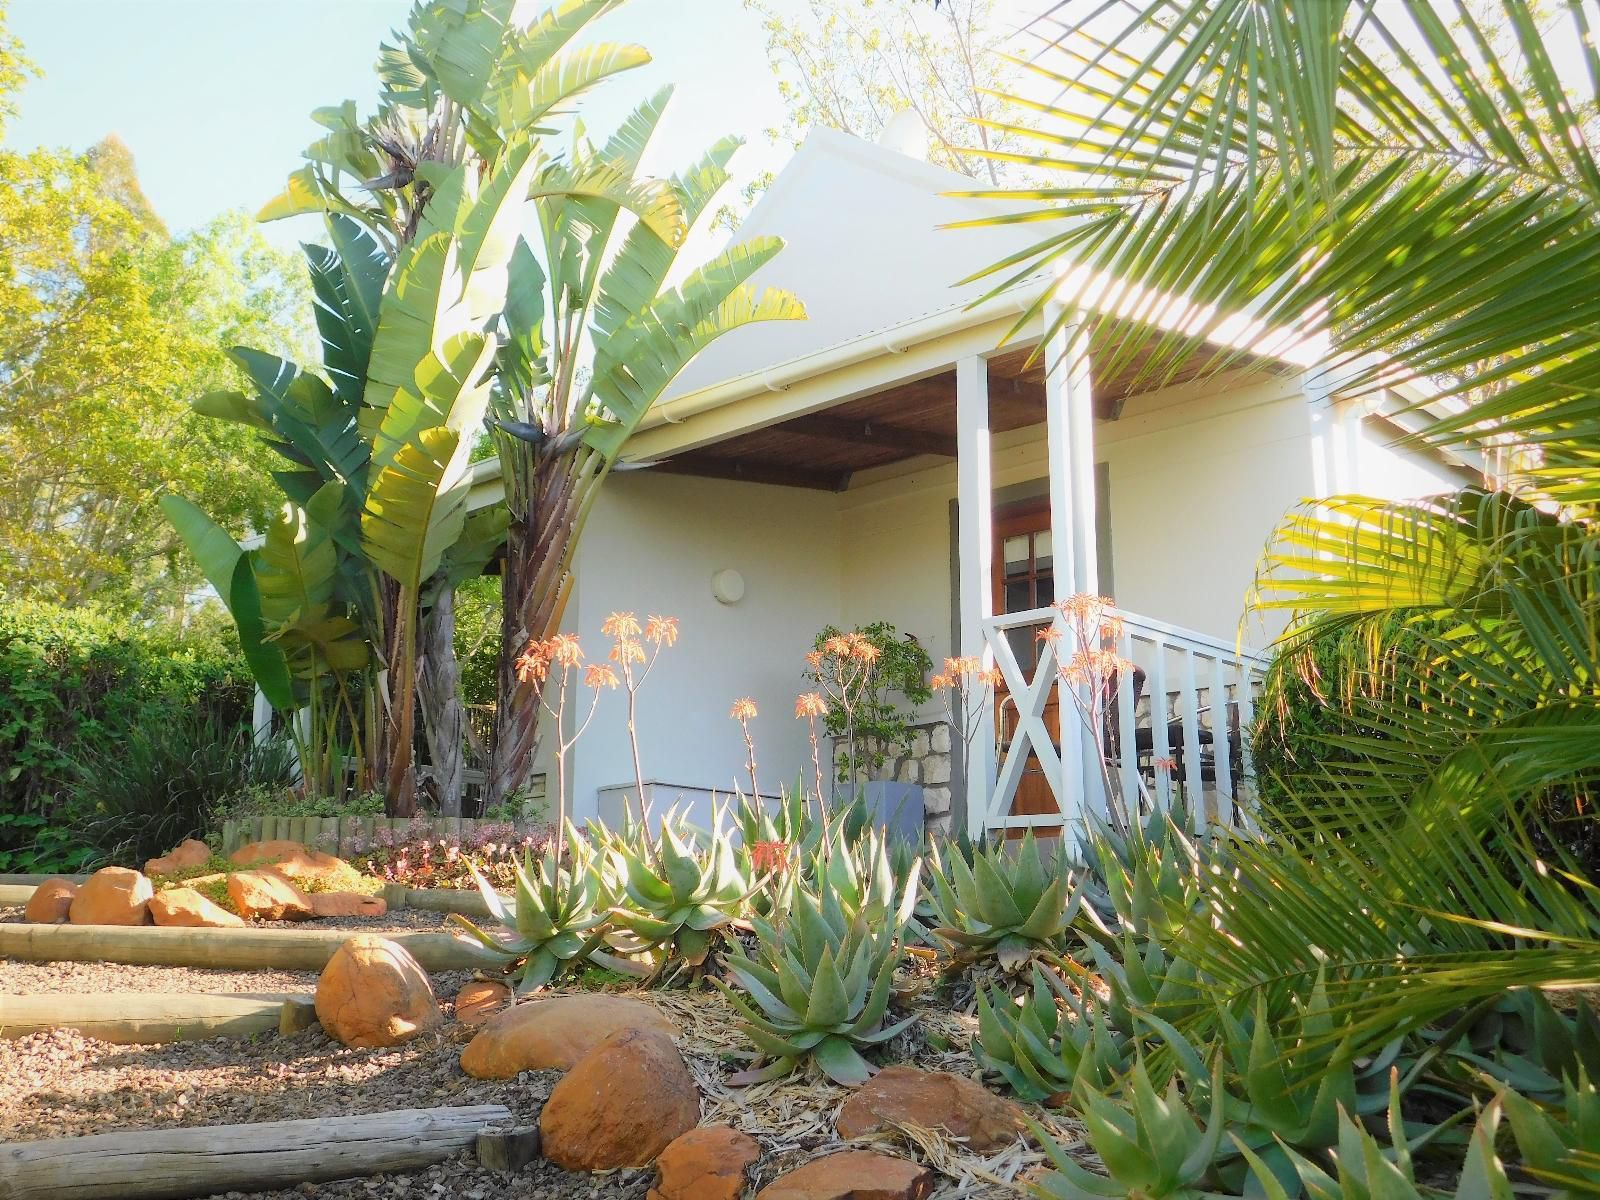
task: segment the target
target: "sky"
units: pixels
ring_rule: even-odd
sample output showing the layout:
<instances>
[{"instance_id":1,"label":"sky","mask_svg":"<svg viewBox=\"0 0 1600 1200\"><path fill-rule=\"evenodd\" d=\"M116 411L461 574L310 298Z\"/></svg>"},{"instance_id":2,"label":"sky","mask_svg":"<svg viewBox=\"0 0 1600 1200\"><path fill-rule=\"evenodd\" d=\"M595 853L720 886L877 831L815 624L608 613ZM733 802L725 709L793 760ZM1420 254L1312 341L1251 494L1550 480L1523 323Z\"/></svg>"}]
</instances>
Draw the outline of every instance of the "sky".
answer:
<instances>
[{"instance_id":1,"label":"sky","mask_svg":"<svg viewBox=\"0 0 1600 1200\"><path fill-rule=\"evenodd\" d=\"M81 150L114 132L133 152L142 185L160 217L176 232L194 227L233 207L253 212L277 193L319 131L308 116L312 109L351 98L367 113L377 92L372 66L380 40L409 12L410 0L12 0L9 24L44 76L31 80L20 97L20 116L7 132L6 144L21 151L40 145ZM748 143L735 163L735 184L785 162L791 150L767 137L784 114L758 19L737 0L634 0L596 25L594 39L636 41L651 50L653 63L603 87L585 101L584 119L594 130L607 131L638 101L669 82L677 84L656 148L660 168L686 165L719 136L739 133ZM265 230L280 245L317 232L284 223Z\"/></svg>"}]
</instances>

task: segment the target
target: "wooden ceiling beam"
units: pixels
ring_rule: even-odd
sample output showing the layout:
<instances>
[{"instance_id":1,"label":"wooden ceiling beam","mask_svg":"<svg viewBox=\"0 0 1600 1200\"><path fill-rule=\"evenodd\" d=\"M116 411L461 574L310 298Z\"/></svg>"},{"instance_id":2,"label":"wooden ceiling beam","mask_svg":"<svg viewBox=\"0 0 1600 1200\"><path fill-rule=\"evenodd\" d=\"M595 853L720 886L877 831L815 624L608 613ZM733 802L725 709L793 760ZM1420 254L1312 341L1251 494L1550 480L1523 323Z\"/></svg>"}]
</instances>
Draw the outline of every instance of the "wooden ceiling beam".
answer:
<instances>
[{"instance_id":1,"label":"wooden ceiling beam","mask_svg":"<svg viewBox=\"0 0 1600 1200\"><path fill-rule=\"evenodd\" d=\"M814 414L793 418L772 428L774 432L790 433L813 438L852 445L953 458L957 453L956 436L932 430L914 429L880 421L843 418L825 414Z\"/></svg>"},{"instance_id":2,"label":"wooden ceiling beam","mask_svg":"<svg viewBox=\"0 0 1600 1200\"><path fill-rule=\"evenodd\" d=\"M848 485L851 474L849 470L833 471L791 466L762 459L693 455L664 460L653 468L667 473L836 492L843 491Z\"/></svg>"}]
</instances>

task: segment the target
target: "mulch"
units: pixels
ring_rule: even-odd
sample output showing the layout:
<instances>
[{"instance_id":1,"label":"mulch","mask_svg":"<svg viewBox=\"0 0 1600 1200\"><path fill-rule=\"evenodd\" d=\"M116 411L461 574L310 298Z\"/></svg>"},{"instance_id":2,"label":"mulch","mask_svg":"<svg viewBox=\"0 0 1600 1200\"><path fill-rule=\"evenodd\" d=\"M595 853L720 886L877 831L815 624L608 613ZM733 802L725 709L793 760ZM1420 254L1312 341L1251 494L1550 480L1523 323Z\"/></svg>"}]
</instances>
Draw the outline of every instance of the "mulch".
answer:
<instances>
[{"instance_id":1,"label":"mulch","mask_svg":"<svg viewBox=\"0 0 1600 1200\"><path fill-rule=\"evenodd\" d=\"M519 1124L534 1124L558 1072L527 1072L510 1081L476 1081L459 1069L459 1054L472 1032L449 1020L441 1030L388 1050L343 1048L315 1027L287 1038L274 1035L142 1047L108 1045L65 1030L0 1041L0 1138L19 1141L99 1132L288 1119L446 1105L504 1103ZM663 1010L680 1030L679 1045L702 1090L702 1124L729 1124L755 1137L764 1153L751 1175L751 1192L806 1161L841 1148L832 1123L848 1092L819 1076L801 1076L743 1089L725 1083L748 1049L732 1007L716 992L656 990L631 993ZM247 1194L250 1200L369 1200L373 1197L639 1200L653 1181L653 1169L587 1174L565 1172L542 1159L511 1176L484 1170L466 1155L428 1170ZM0 961L0 992L225 991L314 992L316 973L221 971L92 963L35 964ZM989 1200L1020 1195L1022 1182L1044 1164L1042 1152L1022 1141L994 1155L980 1156L934 1131L906 1127L859 1143L924 1162L940 1171L939 1200ZM968 1049L974 1026L971 1016L953 1012L925 994L914 1002L921 1018L876 1058L972 1076L977 1069ZM316 922L366 931L443 928L443 915L409 911L379 918ZM1090 1161L1078 1125L1061 1112L1028 1108L1068 1149ZM469 971L434 975L435 989L446 1011Z\"/></svg>"}]
</instances>

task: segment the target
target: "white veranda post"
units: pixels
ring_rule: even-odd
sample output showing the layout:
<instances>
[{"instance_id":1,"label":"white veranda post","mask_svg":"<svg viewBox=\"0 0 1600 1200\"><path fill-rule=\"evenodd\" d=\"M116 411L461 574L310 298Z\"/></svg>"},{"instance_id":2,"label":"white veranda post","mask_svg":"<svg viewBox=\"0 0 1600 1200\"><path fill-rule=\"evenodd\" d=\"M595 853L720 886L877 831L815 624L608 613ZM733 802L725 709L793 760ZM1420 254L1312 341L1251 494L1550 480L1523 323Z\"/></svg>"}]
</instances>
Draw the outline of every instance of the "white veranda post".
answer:
<instances>
[{"instance_id":1,"label":"white veranda post","mask_svg":"<svg viewBox=\"0 0 1600 1200\"><path fill-rule=\"evenodd\" d=\"M1046 415L1051 521L1057 600L1077 594L1099 595L1093 403L1087 326L1077 321L1063 321L1064 309L1053 304L1045 311L1046 327L1054 329L1043 348L1047 407ZM1080 704L1064 693L1060 698L1061 777L1054 790L1065 820L1064 833L1068 839L1081 832L1085 803L1103 815L1107 801L1099 759L1101 751L1094 731L1079 718ZM1071 654L1071 646L1062 646L1063 656ZM1090 695L1081 691L1080 699L1087 703Z\"/></svg>"},{"instance_id":2,"label":"white veranda post","mask_svg":"<svg viewBox=\"0 0 1600 1200\"><path fill-rule=\"evenodd\" d=\"M992 615L992 495L988 368L983 357L973 356L959 360L956 367L956 402L957 418L959 625L962 655L978 657L987 669L993 660L986 639L986 622ZM963 747L965 798L969 835L981 836L990 817L995 781L995 735L993 702L991 697L985 701L967 744Z\"/></svg>"}]
</instances>

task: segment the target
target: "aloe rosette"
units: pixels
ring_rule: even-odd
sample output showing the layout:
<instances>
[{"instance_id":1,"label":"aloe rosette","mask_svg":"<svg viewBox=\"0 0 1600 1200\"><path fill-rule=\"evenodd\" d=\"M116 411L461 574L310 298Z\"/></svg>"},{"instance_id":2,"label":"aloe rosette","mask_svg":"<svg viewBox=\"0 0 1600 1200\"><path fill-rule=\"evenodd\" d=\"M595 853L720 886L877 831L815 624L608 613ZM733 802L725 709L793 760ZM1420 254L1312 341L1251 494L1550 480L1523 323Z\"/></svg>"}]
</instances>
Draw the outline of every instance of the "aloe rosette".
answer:
<instances>
[{"instance_id":1,"label":"aloe rosette","mask_svg":"<svg viewBox=\"0 0 1600 1200\"><path fill-rule=\"evenodd\" d=\"M948 946L958 965L969 965L992 957L1008 973L1018 972L1038 956L1059 953L1084 904L1084 890L1071 872L1045 866L1036 838L1029 833L1014 856L1002 845L973 851L971 865L960 852L949 854L947 866L935 857L929 898L937 924L931 932Z\"/></svg>"},{"instance_id":2,"label":"aloe rosette","mask_svg":"<svg viewBox=\"0 0 1600 1200\"><path fill-rule=\"evenodd\" d=\"M518 961L514 974L519 995L547 986L556 975L585 958L599 943L603 928L609 920L600 874L582 839L569 833L567 842L571 850L571 868L560 865L552 848L545 851L535 865L527 855L515 869L515 886L511 908L474 866L468 866L491 915L509 936L503 937L485 931L465 917L455 913L451 919L489 949Z\"/></svg>"},{"instance_id":3,"label":"aloe rosette","mask_svg":"<svg viewBox=\"0 0 1600 1200\"><path fill-rule=\"evenodd\" d=\"M737 1083L755 1083L787 1075L807 1061L814 1061L829 1078L848 1087L862 1083L875 1072L860 1051L892 1040L916 1018L885 1024L895 968L899 959L899 934L917 897L914 879L907 883L895 908L879 913L872 905L850 908L824 874L815 892L798 888L781 924L759 918L754 922L761 952L759 961L738 950L727 960L727 969L744 994L718 981L717 985L746 1020L743 1028L767 1064L734 1077Z\"/></svg>"}]
</instances>

